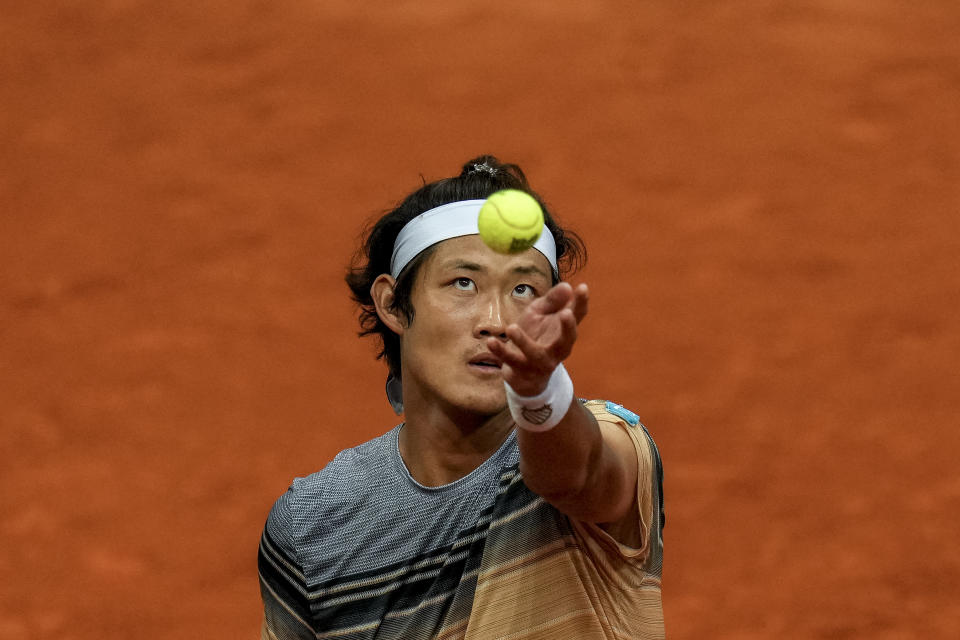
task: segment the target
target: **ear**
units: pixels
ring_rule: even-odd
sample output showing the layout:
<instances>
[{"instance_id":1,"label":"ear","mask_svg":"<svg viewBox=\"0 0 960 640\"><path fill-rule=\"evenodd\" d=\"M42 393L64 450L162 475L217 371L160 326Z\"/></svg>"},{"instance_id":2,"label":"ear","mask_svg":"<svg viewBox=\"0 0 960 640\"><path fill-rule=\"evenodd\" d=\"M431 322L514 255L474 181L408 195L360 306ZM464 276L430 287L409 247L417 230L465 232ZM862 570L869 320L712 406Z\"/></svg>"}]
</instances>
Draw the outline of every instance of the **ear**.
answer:
<instances>
[{"instance_id":1,"label":"ear","mask_svg":"<svg viewBox=\"0 0 960 640\"><path fill-rule=\"evenodd\" d=\"M396 282L394 278L388 274L380 274L371 286L370 293L376 308L377 315L389 329L398 335L402 335L406 324L406 319L402 313L392 308L394 300L394 289Z\"/></svg>"}]
</instances>

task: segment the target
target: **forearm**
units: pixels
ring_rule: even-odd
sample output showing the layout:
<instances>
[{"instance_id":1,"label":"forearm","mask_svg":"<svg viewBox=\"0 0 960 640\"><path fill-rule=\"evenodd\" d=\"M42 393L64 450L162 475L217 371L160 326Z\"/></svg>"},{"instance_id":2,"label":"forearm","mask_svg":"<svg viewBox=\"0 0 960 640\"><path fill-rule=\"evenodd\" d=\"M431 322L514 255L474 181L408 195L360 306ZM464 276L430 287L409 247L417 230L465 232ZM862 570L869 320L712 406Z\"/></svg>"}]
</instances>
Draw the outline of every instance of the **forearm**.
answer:
<instances>
[{"instance_id":1,"label":"forearm","mask_svg":"<svg viewBox=\"0 0 960 640\"><path fill-rule=\"evenodd\" d=\"M528 487L548 500L569 498L583 492L591 473L597 472L597 466L602 457L603 442L599 427L592 414L574 398L562 420L554 428L541 432L519 428L517 437L521 455L520 470Z\"/></svg>"},{"instance_id":2,"label":"forearm","mask_svg":"<svg viewBox=\"0 0 960 640\"><path fill-rule=\"evenodd\" d=\"M627 513L635 498L637 470L636 454L629 436L618 425L598 422L591 413L577 400L573 400L566 414L556 426L546 431L533 431L519 427L517 437L520 450L520 469L527 486L567 515L578 520L601 523L617 521Z\"/></svg>"}]
</instances>

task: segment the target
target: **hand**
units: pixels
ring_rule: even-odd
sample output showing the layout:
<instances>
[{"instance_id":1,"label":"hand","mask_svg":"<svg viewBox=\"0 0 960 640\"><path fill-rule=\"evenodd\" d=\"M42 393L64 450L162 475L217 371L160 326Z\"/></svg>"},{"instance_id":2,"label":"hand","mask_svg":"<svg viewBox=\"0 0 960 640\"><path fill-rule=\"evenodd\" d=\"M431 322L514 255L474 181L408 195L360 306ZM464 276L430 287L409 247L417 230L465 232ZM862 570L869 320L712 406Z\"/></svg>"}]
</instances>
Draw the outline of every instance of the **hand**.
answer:
<instances>
[{"instance_id":1,"label":"hand","mask_svg":"<svg viewBox=\"0 0 960 640\"><path fill-rule=\"evenodd\" d=\"M544 390L551 374L558 364L568 357L577 338L577 326L587 313L588 289L584 283L574 288L569 283L561 282L530 304L516 323L506 327L507 342L493 337L487 339L487 347L501 362L504 380L520 395L535 396Z\"/></svg>"}]
</instances>

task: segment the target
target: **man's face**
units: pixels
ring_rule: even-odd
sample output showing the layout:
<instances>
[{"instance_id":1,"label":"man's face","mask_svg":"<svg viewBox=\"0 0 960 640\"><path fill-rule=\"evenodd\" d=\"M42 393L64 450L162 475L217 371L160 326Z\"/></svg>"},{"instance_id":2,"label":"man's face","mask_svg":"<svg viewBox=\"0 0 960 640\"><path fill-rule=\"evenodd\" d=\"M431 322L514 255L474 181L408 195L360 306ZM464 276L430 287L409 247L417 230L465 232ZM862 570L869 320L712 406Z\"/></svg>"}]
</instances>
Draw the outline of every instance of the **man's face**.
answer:
<instances>
[{"instance_id":1,"label":"man's face","mask_svg":"<svg viewBox=\"0 0 960 640\"><path fill-rule=\"evenodd\" d=\"M494 337L505 340L506 327L517 320L528 304L551 288L552 282L550 265L542 254L532 249L513 255L498 254L489 249L477 235L454 238L440 243L420 267L411 294L414 318L401 337L401 350L404 392L442 407L486 415L498 413L505 407L505 395L499 364L491 356L485 344L487 338Z\"/></svg>"}]
</instances>

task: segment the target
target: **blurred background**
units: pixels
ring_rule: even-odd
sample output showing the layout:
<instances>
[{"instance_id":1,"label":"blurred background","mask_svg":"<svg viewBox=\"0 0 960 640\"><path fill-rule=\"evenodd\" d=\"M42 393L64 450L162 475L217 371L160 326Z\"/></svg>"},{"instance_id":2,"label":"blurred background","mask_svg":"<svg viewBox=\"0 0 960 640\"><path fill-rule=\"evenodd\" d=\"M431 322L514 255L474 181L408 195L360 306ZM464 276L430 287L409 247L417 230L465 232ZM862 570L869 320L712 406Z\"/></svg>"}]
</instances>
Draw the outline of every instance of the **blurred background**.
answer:
<instances>
[{"instance_id":1,"label":"blurred background","mask_svg":"<svg viewBox=\"0 0 960 640\"><path fill-rule=\"evenodd\" d=\"M382 392L385 372L371 340L361 340L343 277L364 224L425 181L457 174L465 160L485 152L521 165L562 221L580 232L590 251L589 265L572 279L591 285L591 311L569 366L580 396L614 399L641 415L660 446L666 469L665 615L669 638L960 638L960 473L957 301L960 297L960 5L955 1L618 1L529 3L373 0L1 2L0 7L0 579L0 639L257 638L261 613L255 554L266 513L293 478L321 468L339 450L380 434L396 422Z\"/></svg>"}]
</instances>

